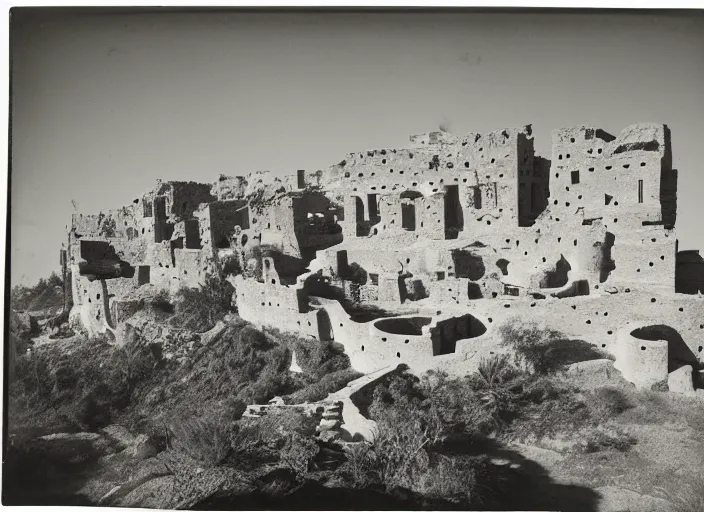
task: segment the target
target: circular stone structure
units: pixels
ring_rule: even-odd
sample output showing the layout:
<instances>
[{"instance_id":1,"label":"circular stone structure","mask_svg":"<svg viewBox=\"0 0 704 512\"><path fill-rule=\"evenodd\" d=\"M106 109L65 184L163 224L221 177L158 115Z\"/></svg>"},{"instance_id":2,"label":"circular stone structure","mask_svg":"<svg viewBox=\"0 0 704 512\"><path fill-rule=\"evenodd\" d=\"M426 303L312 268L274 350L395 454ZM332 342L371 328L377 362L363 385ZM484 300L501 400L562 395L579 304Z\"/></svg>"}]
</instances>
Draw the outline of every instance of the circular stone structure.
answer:
<instances>
[{"instance_id":1,"label":"circular stone structure","mask_svg":"<svg viewBox=\"0 0 704 512\"><path fill-rule=\"evenodd\" d=\"M648 389L653 385L668 378L668 342L653 335L651 324L633 324L620 330L617 336L616 360L613 366L621 372L625 379L642 389Z\"/></svg>"},{"instance_id":2,"label":"circular stone structure","mask_svg":"<svg viewBox=\"0 0 704 512\"><path fill-rule=\"evenodd\" d=\"M429 317L416 316L412 317L396 317L380 319L375 322L374 325L378 330L386 333L399 335L418 336L423 335L423 327L431 324L433 318Z\"/></svg>"}]
</instances>

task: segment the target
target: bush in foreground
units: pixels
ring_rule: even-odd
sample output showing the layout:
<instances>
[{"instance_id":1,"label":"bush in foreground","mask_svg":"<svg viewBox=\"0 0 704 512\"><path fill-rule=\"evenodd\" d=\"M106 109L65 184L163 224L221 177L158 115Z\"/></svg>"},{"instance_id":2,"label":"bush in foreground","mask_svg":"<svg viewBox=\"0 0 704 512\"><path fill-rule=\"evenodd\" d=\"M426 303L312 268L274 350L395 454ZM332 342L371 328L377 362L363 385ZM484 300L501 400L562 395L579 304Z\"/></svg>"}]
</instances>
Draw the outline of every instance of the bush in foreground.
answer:
<instances>
[{"instance_id":1,"label":"bush in foreground","mask_svg":"<svg viewBox=\"0 0 704 512\"><path fill-rule=\"evenodd\" d=\"M207 276L203 285L197 288L181 288L177 294L175 309L176 313L171 321L174 326L199 332L204 332L210 329L229 312L233 310L232 303L234 288L230 283L215 272Z\"/></svg>"}]
</instances>

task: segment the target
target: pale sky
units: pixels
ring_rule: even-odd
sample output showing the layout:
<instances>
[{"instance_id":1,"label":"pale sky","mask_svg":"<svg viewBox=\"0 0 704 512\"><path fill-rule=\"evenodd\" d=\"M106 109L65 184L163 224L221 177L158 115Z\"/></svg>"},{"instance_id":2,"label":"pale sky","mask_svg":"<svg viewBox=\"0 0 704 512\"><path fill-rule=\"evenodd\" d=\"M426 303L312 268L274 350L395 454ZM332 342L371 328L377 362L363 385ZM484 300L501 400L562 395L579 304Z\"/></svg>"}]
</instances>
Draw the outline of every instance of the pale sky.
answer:
<instances>
[{"instance_id":1,"label":"pale sky","mask_svg":"<svg viewBox=\"0 0 704 512\"><path fill-rule=\"evenodd\" d=\"M560 13L470 12L266 13L258 12L128 13L13 10L12 94L11 284L32 284L59 267L59 250L76 203L81 214L124 206L153 186L156 179L213 182L220 173L232 175L267 169L281 174L326 168L352 151L406 146L410 134L437 130L440 122L459 134L532 124L537 152L549 159L551 129L582 124L598 126L615 135L627 125L638 122L666 123L672 131L673 165L679 172L677 233L681 249L704 249L704 174L701 154L704 129L704 15L700 12L661 13L631 12Z\"/></svg>"}]
</instances>

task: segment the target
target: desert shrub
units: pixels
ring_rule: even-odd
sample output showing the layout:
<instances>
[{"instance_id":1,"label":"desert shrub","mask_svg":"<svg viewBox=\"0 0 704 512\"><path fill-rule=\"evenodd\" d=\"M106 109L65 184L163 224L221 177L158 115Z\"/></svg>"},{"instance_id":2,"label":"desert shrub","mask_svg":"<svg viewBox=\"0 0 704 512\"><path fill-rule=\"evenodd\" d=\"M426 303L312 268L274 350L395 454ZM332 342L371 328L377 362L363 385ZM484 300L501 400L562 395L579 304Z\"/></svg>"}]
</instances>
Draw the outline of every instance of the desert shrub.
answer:
<instances>
[{"instance_id":1,"label":"desert shrub","mask_svg":"<svg viewBox=\"0 0 704 512\"><path fill-rule=\"evenodd\" d=\"M514 319L505 323L498 330L504 344L513 348L520 362L536 373L546 374L556 370L565 364L561 348L561 344L566 341L565 336L554 330L540 327L536 322L523 322L519 319Z\"/></svg>"},{"instance_id":2,"label":"desert shrub","mask_svg":"<svg viewBox=\"0 0 704 512\"><path fill-rule=\"evenodd\" d=\"M589 392L585 393L585 400L592 416L596 419L601 421L605 421L618 415L634 407L625 393L620 389L612 387L603 387L594 389Z\"/></svg>"},{"instance_id":3,"label":"desert shrub","mask_svg":"<svg viewBox=\"0 0 704 512\"><path fill-rule=\"evenodd\" d=\"M367 463L374 478L388 488L399 486L413 489L422 474L428 470L429 462L428 450L442 443L446 436L446 432L440 412L433 402L423 399L418 380L407 375L393 377L389 384L375 388L373 402L369 409L371 417L377 422L372 447L368 455Z\"/></svg>"},{"instance_id":4,"label":"desert shrub","mask_svg":"<svg viewBox=\"0 0 704 512\"><path fill-rule=\"evenodd\" d=\"M178 291L175 309L176 313L170 321L174 326L199 332L204 332L214 327L218 320L222 319L228 312L232 311L232 302L234 287L218 273L213 273L206 276L204 284L197 288L182 288Z\"/></svg>"},{"instance_id":5,"label":"desert shrub","mask_svg":"<svg viewBox=\"0 0 704 512\"><path fill-rule=\"evenodd\" d=\"M651 390L653 391L660 392L667 392L669 391L669 387L667 379L663 379L663 380L656 383L651 386Z\"/></svg>"},{"instance_id":6,"label":"desert shrub","mask_svg":"<svg viewBox=\"0 0 704 512\"><path fill-rule=\"evenodd\" d=\"M330 394L335 392L343 388L350 382L362 376L362 374L350 368L347 368L325 375L318 381L312 383L303 388L298 390L287 397L287 401L294 404L319 401L325 398Z\"/></svg>"},{"instance_id":7,"label":"desert shrub","mask_svg":"<svg viewBox=\"0 0 704 512\"><path fill-rule=\"evenodd\" d=\"M637 424L661 424L667 421L671 417L674 412L668 394L660 392L648 390L626 389L621 391L626 395L627 399L632 406L622 412L624 421Z\"/></svg>"},{"instance_id":8,"label":"desert shrub","mask_svg":"<svg viewBox=\"0 0 704 512\"><path fill-rule=\"evenodd\" d=\"M266 329L267 334L274 340L296 353L296 359L298 364L304 372L318 379L327 374L336 372L350 367L349 359L343 350L337 349L331 340L320 340L312 338L305 338L288 333L284 333L276 329Z\"/></svg>"},{"instance_id":9,"label":"desert shrub","mask_svg":"<svg viewBox=\"0 0 704 512\"><path fill-rule=\"evenodd\" d=\"M502 354L482 359L479 364L477 372L470 376L469 382L472 388L478 396L482 407L494 423L497 429L505 425L516 409L518 398L523 390L520 371L510 362L509 356Z\"/></svg>"},{"instance_id":10,"label":"desert shrub","mask_svg":"<svg viewBox=\"0 0 704 512\"><path fill-rule=\"evenodd\" d=\"M287 436L284 445L280 451L280 458L281 462L292 470L300 477L308 473L313 464L313 460L319 451L319 445L309 436L305 436L297 432L293 432Z\"/></svg>"},{"instance_id":11,"label":"desert shrub","mask_svg":"<svg viewBox=\"0 0 704 512\"><path fill-rule=\"evenodd\" d=\"M473 501L480 501L477 495L478 479L478 472L486 471L488 463L484 457L450 457L439 455L434 457L435 461L430 470L422 475L418 485L419 490L424 494L434 497L445 499L453 502L466 503Z\"/></svg>"},{"instance_id":12,"label":"desert shrub","mask_svg":"<svg viewBox=\"0 0 704 512\"><path fill-rule=\"evenodd\" d=\"M447 429L448 435L455 437L471 437L490 432L494 425L493 419L484 408L479 396L474 390L469 378L458 379L448 377L445 373L432 371L424 374L421 383L424 392L430 401L435 404L441 418Z\"/></svg>"},{"instance_id":13,"label":"desert shrub","mask_svg":"<svg viewBox=\"0 0 704 512\"><path fill-rule=\"evenodd\" d=\"M318 422L317 418L308 415L299 410L283 409L272 409L265 415L259 418L243 417L233 425L230 441L232 452L232 461L238 465L250 467L264 462L273 463L280 461L293 469L296 463L293 459L297 456L302 456L313 449L301 439L312 439ZM317 451L310 456L311 461Z\"/></svg>"},{"instance_id":14,"label":"desert shrub","mask_svg":"<svg viewBox=\"0 0 704 512\"><path fill-rule=\"evenodd\" d=\"M288 371L290 355L285 347L276 344L263 333L246 323L228 322L222 334L215 340L207 345L197 345L189 355L186 364L168 366L173 370L161 373L163 380L159 385L163 398L159 398L157 387L144 393L157 402L159 413L170 414L210 402L234 397L246 404L265 403L275 396L285 396L297 390L301 386L295 375Z\"/></svg>"},{"instance_id":15,"label":"desert shrub","mask_svg":"<svg viewBox=\"0 0 704 512\"><path fill-rule=\"evenodd\" d=\"M588 429L586 433L582 433L583 439L583 450L587 453L592 453L607 450L615 450L623 452L627 451L638 442L634 437L621 430L622 429L599 427L597 428Z\"/></svg>"},{"instance_id":16,"label":"desert shrub","mask_svg":"<svg viewBox=\"0 0 704 512\"><path fill-rule=\"evenodd\" d=\"M50 307L57 307L63 305L63 279L57 274L54 272L47 278L40 278L36 285L29 287L22 285L17 285L12 288L10 296L10 305L13 310L20 311L30 311L44 309Z\"/></svg>"},{"instance_id":17,"label":"desert shrub","mask_svg":"<svg viewBox=\"0 0 704 512\"><path fill-rule=\"evenodd\" d=\"M670 503L670 507L671 512L698 512L704 510L704 477L700 476L680 482L676 491L666 492L667 499Z\"/></svg>"},{"instance_id":18,"label":"desert shrub","mask_svg":"<svg viewBox=\"0 0 704 512\"><path fill-rule=\"evenodd\" d=\"M576 388L570 384L555 377L538 375L527 382L520 398L518 413L511 423L510 427L506 432L507 437L522 440L533 440L553 436L560 433L571 432L581 427L594 424L589 409L580 397Z\"/></svg>"},{"instance_id":19,"label":"desert shrub","mask_svg":"<svg viewBox=\"0 0 704 512\"><path fill-rule=\"evenodd\" d=\"M480 361L478 371L462 379L448 378L446 374L438 372L427 372L422 381L422 387L429 400L434 403L451 435L455 437L485 435L504 429L515 414L525 388L527 376L511 362L507 355L497 355Z\"/></svg>"},{"instance_id":20,"label":"desert shrub","mask_svg":"<svg viewBox=\"0 0 704 512\"><path fill-rule=\"evenodd\" d=\"M358 442L360 443L349 444L345 446L345 450L346 462L342 469L351 476L351 482L354 487L362 488L367 486L373 482L374 474L374 461L370 443L364 442Z\"/></svg>"},{"instance_id":21,"label":"desert shrub","mask_svg":"<svg viewBox=\"0 0 704 512\"><path fill-rule=\"evenodd\" d=\"M18 358L16 369L17 377L10 388L11 429L42 429L55 421L58 415L66 419L55 423L79 425L83 430L94 430L106 425L113 419L115 412L128 407L136 386L150 378L155 367L155 362L149 350L139 345L127 345L121 349L109 345L105 336L99 336L74 342L70 351L65 352L45 347Z\"/></svg>"},{"instance_id":22,"label":"desert shrub","mask_svg":"<svg viewBox=\"0 0 704 512\"><path fill-rule=\"evenodd\" d=\"M203 414L191 416L174 418L169 426L171 443L172 448L178 452L182 453L195 460L207 467L212 467L222 464L232 452L230 434L231 436L232 424L223 415L211 410Z\"/></svg>"},{"instance_id":23,"label":"desert shrub","mask_svg":"<svg viewBox=\"0 0 704 512\"><path fill-rule=\"evenodd\" d=\"M26 405L34 405L41 401L46 400L51 394L54 384L51 373L49 353L45 351L32 351L31 353L20 356L16 358L15 374L16 378L11 387L10 396L20 401Z\"/></svg>"},{"instance_id":24,"label":"desert shrub","mask_svg":"<svg viewBox=\"0 0 704 512\"><path fill-rule=\"evenodd\" d=\"M224 276L241 274L242 270L240 262L240 258L235 254L229 254L222 258L220 263L222 270Z\"/></svg>"},{"instance_id":25,"label":"desert shrub","mask_svg":"<svg viewBox=\"0 0 704 512\"><path fill-rule=\"evenodd\" d=\"M367 283L368 277L367 271L363 268L362 268L358 263L354 262L349 264L346 272L345 279L351 281L360 285L364 285Z\"/></svg>"},{"instance_id":26,"label":"desert shrub","mask_svg":"<svg viewBox=\"0 0 704 512\"><path fill-rule=\"evenodd\" d=\"M273 441L277 442L282 438L291 434L296 433L305 436L314 436L318 420L315 416L302 413L298 410L288 408L271 410L267 415L257 420L261 430L264 434L263 439L268 442Z\"/></svg>"}]
</instances>

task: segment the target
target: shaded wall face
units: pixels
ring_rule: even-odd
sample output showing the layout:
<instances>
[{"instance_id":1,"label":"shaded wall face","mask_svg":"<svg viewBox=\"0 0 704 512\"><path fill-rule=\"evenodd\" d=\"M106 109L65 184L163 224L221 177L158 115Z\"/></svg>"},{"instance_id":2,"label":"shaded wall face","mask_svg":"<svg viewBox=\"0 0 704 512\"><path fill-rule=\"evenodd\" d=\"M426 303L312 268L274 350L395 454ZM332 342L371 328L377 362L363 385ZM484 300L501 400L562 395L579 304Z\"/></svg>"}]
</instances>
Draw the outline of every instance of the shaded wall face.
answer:
<instances>
[{"instance_id":1,"label":"shaded wall face","mask_svg":"<svg viewBox=\"0 0 704 512\"><path fill-rule=\"evenodd\" d=\"M292 198L294 230L297 242L301 250L301 255L307 259L314 257L314 251L329 247L343 241L342 228L338 223L337 217L338 209L327 197L321 194L311 194L307 193L299 197ZM361 210L357 209L358 215Z\"/></svg>"},{"instance_id":2,"label":"shaded wall face","mask_svg":"<svg viewBox=\"0 0 704 512\"><path fill-rule=\"evenodd\" d=\"M687 253L678 253L677 256L675 280L675 290L677 293L690 294L704 293L704 259L699 254Z\"/></svg>"},{"instance_id":3,"label":"shaded wall face","mask_svg":"<svg viewBox=\"0 0 704 512\"><path fill-rule=\"evenodd\" d=\"M172 197L170 214L174 216L177 220L186 220L192 218L194 212L201 203L209 203L216 200L215 196L211 195L212 184L203 184L191 182L175 182L172 185L171 199Z\"/></svg>"},{"instance_id":4,"label":"shaded wall face","mask_svg":"<svg viewBox=\"0 0 704 512\"><path fill-rule=\"evenodd\" d=\"M249 211L246 201L239 200L215 202L209 205L210 213L210 229L212 241L215 248L230 248L230 238L233 234L237 225L246 230L250 227Z\"/></svg>"}]
</instances>

